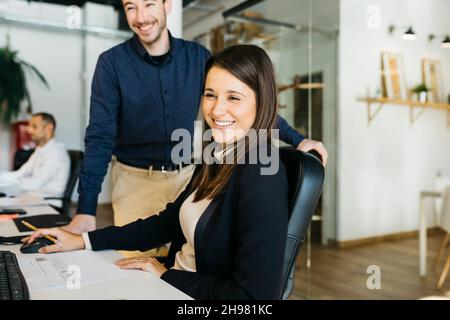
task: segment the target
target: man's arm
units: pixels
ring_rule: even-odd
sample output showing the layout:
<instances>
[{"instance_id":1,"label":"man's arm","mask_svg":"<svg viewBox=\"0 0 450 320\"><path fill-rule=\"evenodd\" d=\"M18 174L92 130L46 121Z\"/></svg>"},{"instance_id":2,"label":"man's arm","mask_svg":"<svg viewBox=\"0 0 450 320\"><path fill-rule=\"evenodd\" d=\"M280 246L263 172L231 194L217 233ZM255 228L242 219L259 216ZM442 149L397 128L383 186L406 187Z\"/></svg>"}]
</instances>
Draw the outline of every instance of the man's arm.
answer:
<instances>
[{"instance_id":1,"label":"man's arm","mask_svg":"<svg viewBox=\"0 0 450 320\"><path fill-rule=\"evenodd\" d=\"M34 165L34 163L36 160L36 155L33 153L25 163L17 170L9 173L12 178L19 179L24 178L32 174Z\"/></svg>"},{"instance_id":2,"label":"man's arm","mask_svg":"<svg viewBox=\"0 0 450 320\"><path fill-rule=\"evenodd\" d=\"M120 103L120 91L116 73L112 61L112 56L104 53L98 59L91 88L90 118L85 137L85 154L80 176L78 191L79 195L77 214L69 225L65 227L66 230L77 233L95 230L95 217L98 198L103 180L106 174L115 144L117 133L117 123L118 111Z\"/></svg>"},{"instance_id":3,"label":"man's arm","mask_svg":"<svg viewBox=\"0 0 450 320\"><path fill-rule=\"evenodd\" d=\"M292 145L297 149L304 152L308 152L314 150L318 152L322 159L322 162L325 167L328 157L327 151L322 142L309 139L305 138L298 132L290 126L284 118L278 115L277 118L277 127L279 130L279 137L282 141Z\"/></svg>"},{"instance_id":4,"label":"man's arm","mask_svg":"<svg viewBox=\"0 0 450 320\"><path fill-rule=\"evenodd\" d=\"M31 156L18 170L14 171L0 172L0 183L5 183L8 185L12 185L17 186L20 188L20 180L28 176L32 176L35 159L35 156L31 155ZM24 190L22 187L21 189Z\"/></svg>"},{"instance_id":5,"label":"man's arm","mask_svg":"<svg viewBox=\"0 0 450 320\"><path fill-rule=\"evenodd\" d=\"M279 136L280 140L295 147L303 140L306 138L289 125L285 119L279 115L277 117L277 125L276 127L279 131Z\"/></svg>"}]
</instances>

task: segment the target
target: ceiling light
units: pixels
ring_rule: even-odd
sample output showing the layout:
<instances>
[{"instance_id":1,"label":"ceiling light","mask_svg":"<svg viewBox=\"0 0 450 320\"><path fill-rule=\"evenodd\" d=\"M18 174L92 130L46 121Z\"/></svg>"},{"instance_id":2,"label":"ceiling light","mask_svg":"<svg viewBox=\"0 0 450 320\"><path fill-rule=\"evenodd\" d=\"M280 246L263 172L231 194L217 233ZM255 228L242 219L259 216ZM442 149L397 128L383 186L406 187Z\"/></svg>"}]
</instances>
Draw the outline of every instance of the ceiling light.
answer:
<instances>
[{"instance_id":1,"label":"ceiling light","mask_svg":"<svg viewBox=\"0 0 450 320\"><path fill-rule=\"evenodd\" d=\"M409 27L407 31L403 34L402 35L402 39L407 40L415 40L417 37L413 30L412 31L412 27Z\"/></svg>"},{"instance_id":2,"label":"ceiling light","mask_svg":"<svg viewBox=\"0 0 450 320\"><path fill-rule=\"evenodd\" d=\"M442 48L450 48L450 38L448 34L442 42L441 45Z\"/></svg>"}]
</instances>

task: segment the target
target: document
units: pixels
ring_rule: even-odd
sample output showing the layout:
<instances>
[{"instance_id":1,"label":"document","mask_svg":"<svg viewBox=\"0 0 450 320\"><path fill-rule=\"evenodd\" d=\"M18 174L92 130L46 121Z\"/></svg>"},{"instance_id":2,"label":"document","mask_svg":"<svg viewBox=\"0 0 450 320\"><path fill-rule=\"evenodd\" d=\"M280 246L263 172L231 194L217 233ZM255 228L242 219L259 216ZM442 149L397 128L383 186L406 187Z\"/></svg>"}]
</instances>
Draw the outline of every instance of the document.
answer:
<instances>
[{"instance_id":1,"label":"document","mask_svg":"<svg viewBox=\"0 0 450 320\"><path fill-rule=\"evenodd\" d=\"M81 250L77 251L57 253L53 254L41 254L19 255L17 256L20 267L30 290L39 290L58 287L66 287L69 289L80 289L83 284L105 281L126 277L126 273L118 267L95 252L88 250Z\"/></svg>"}]
</instances>

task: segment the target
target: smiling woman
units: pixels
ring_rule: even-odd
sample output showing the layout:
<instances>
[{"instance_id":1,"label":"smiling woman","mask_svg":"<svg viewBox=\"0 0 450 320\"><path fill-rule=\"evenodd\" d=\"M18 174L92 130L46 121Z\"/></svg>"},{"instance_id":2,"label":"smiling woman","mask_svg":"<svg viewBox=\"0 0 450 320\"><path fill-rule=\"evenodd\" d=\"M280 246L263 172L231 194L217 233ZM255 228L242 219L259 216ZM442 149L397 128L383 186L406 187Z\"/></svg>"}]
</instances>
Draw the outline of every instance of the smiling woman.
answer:
<instances>
[{"instance_id":1,"label":"smiling woman","mask_svg":"<svg viewBox=\"0 0 450 320\"><path fill-rule=\"evenodd\" d=\"M43 253L81 249L103 250L108 249L145 251L171 241L169 253L164 265L154 258L134 257L120 260L115 264L124 269L138 269L150 272L196 299L276 299L280 297L284 255L287 235L288 205L286 173L282 162L273 174L263 174L264 164L260 161L255 162L226 163L220 161L216 163L204 163L196 167L193 177L183 192L161 212L144 220L140 219L122 227L111 227L78 235L59 229L44 229L36 231L27 241L31 241L41 235L52 235L58 238L59 244L40 249ZM269 139L261 143L270 145L270 135L277 116L277 95L275 79L270 59L261 48L250 45L240 45L228 48L212 57L207 63L205 85L202 106L207 125L213 129L213 139L217 146L231 145L246 139L241 133L253 130L258 134L263 130L268 133ZM222 135L224 130L234 131L229 138ZM208 144L204 143L204 153Z\"/></svg>"},{"instance_id":2,"label":"smiling woman","mask_svg":"<svg viewBox=\"0 0 450 320\"><path fill-rule=\"evenodd\" d=\"M213 66L208 73L206 80L206 86L202 106L206 121L209 127L212 128L212 133L215 141L221 143L225 143L238 140L246 133L245 128L251 128L256 116L256 98L254 93L250 87L240 80L236 81L236 77L225 69L219 67Z\"/></svg>"},{"instance_id":3,"label":"smiling woman","mask_svg":"<svg viewBox=\"0 0 450 320\"><path fill-rule=\"evenodd\" d=\"M214 141L224 145L229 145L243 138L251 128L258 136L261 130L268 130L269 139L277 117L277 86L275 80L275 75L271 61L264 50L256 46L250 45L235 45L227 48L209 60L206 67L206 76L204 96L202 100L202 109L206 124L206 129L211 128ZM238 161L228 166L221 166L218 173L214 177L211 171L212 167L204 163L201 175L194 179L194 187L198 187L195 200L200 200L205 196L213 198L219 194L232 174Z\"/></svg>"}]
</instances>

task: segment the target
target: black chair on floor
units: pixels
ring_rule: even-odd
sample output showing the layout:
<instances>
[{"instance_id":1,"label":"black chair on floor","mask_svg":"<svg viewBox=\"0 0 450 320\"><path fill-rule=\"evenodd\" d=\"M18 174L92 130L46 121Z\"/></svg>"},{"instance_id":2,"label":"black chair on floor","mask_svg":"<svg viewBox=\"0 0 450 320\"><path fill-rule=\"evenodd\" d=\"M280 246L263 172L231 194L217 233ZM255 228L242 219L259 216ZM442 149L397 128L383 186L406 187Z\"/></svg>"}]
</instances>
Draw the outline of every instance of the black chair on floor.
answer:
<instances>
[{"instance_id":1,"label":"black chair on floor","mask_svg":"<svg viewBox=\"0 0 450 320\"><path fill-rule=\"evenodd\" d=\"M307 231L318 202L322 189L324 177L324 168L318 158L314 155L301 152L292 148L280 148L280 158L285 166L288 178L289 219L288 226L288 236L286 245L285 260L282 282L282 290L280 298L284 300L288 298L292 292L294 283L294 276L296 259L299 251L306 237Z\"/></svg>"},{"instance_id":2,"label":"black chair on floor","mask_svg":"<svg viewBox=\"0 0 450 320\"><path fill-rule=\"evenodd\" d=\"M70 173L68 181L64 192L63 197L46 197L45 200L62 200L62 207L52 206L59 212L69 217L70 216L71 200L72 194L76 185L81 168L84 156L84 154L82 151L74 150L68 150L69 155L71 163L70 168Z\"/></svg>"}]
</instances>

